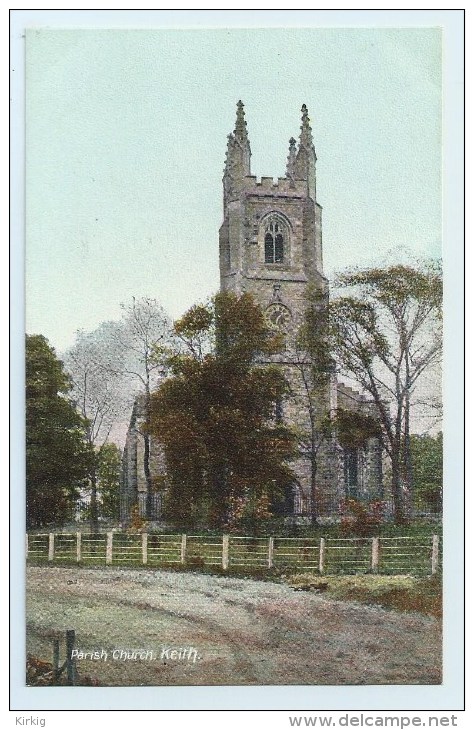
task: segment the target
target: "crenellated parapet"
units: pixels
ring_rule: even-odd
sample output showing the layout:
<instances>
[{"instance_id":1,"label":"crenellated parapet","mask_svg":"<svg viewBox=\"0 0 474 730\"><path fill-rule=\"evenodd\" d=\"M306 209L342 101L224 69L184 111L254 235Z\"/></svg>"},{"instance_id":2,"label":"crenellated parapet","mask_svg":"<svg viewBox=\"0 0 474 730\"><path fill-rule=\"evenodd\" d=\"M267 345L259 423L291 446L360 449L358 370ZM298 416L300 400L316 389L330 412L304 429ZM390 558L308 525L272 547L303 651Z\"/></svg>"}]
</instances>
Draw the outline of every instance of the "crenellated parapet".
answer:
<instances>
[{"instance_id":1,"label":"crenellated parapet","mask_svg":"<svg viewBox=\"0 0 474 730\"><path fill-rule=\"evenodd\" d=\"M272 177L264 176L259 179L251 174L250 162L251 152L243 103L239 101L237 105L236 123L233 132L227 137L227 147L223 178L224 194L224 207L233 201L237 200L242 194L269 195L267 194L302 197L309 197L315 202L316 171L315 173L316 156L308 113L306 105L302 106L302 118L298 145L294 137L289 140L289 148L286 164L286 175L276 180Z\"/></svg>"},{"instance_id":2,"label":"crenellated parapet","mask_svg":"<svg viewBox=\"0 0 474 730\"><path fill-rule=\"evenodd\" d=\"M278 177L277 179L267 176L263 176L259 178L256 176L247 176L243 182L243 189L247 195L251 194L260 195L267 193L274 195L283 195L305 197L306 193L306 183L302 180L293 180L286 177Z\"/></svg>"}]
</instances>

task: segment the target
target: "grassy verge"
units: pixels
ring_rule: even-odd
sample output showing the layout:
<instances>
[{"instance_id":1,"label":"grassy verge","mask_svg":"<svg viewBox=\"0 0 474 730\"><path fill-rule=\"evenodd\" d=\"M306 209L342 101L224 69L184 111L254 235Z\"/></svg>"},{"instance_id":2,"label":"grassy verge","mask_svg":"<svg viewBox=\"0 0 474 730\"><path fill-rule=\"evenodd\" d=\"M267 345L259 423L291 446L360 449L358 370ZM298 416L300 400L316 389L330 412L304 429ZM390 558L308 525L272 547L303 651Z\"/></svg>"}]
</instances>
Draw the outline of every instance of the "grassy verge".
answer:
<instances>
[{"instance_id":1,"label":"grassy verge","mask_svg":"<svg viewBox=\"0 0 474 730\"><path fill-rule=\"evenodd\" d=\"M442 582L438 576L422 578L406 575L394 576L371 575L322 577L306 574L295 574L285 577L285 581L296 590L305 590L325 594L330 598L347 601L357 601L362 603L375 605L404 612L414 612L441 617L442 613Z\"/></svg>"}]
</instances>

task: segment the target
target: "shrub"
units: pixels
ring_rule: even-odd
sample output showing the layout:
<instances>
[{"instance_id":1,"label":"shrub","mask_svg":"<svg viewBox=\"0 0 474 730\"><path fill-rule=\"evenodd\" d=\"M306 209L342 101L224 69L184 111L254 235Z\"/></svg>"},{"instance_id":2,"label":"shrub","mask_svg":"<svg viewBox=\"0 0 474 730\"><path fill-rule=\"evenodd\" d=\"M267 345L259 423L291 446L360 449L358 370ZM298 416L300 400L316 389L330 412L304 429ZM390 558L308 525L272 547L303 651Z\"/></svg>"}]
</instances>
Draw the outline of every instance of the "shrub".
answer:
<instances>
[{"instance_id":1,"label":"shrub","mask_svg":"<svg viewBox=\"0 0 474 730\"><path fill-rule=\"evenodd\" d=\"M339 511L341 516L340 527L342 533L347 536L368 537L378 534L383 521L384 506L382 502L378 501L370 502L364 502L353 499L346 499L340 505Z\"/></svg>"}]
</instances>

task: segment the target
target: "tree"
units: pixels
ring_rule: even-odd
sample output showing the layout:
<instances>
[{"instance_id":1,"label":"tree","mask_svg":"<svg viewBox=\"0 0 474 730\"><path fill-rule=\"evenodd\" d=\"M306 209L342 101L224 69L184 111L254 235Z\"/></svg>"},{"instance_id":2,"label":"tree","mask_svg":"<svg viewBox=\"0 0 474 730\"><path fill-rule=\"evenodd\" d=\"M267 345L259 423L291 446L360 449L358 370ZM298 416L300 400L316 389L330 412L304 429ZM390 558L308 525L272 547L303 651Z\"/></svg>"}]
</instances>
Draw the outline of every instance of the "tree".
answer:
<instances>
[{"instance_id":1,"label":"tree","mask_svg":"<svg viewBox=\"0 0 474 730\"><path fill-rule=\"evenodd\" d=\"M391 487L396 522L403 522L410 507L412 475L410 438L411 414L414 393L422 375L426 374L439 363L442 349L441 328L442 282L440 266L434 262L422 264L418 269L401 265L380 269L356 270L341 275L335 283L342 289L349 289L350 293L334 299L330 306L331 331L335 357L342 372L356 381L371 395L379 414L384 446L391 463Z\"/></svg>"},{"instance_id":2,"label":"tree","mask_svg":"<svg viewBox=\"0 0 474 730\"><path fill-rule=\"evenodd\" d=\"M26 337L26 478L27 528L35 528L57 523L71 517L81 489L87 482L92 455L86 439L86 424L70 401L71 383L53 349L42 335L31 335Z\"/></svg>"},{"instance_id":3,"label":"tree","mask_svg":"<svg viewBox=\"0 0 474 730\"><path fill-rule=\"evenodd\" d=\"M65 366L71 378L71 394L86 425L86 436L91 452L95 456L91 460L89 477L90 507L89 512L92 532L97 531L99 514L98 490L99 486L99 473L103 459L103 451L107 447L111 431L124 411L123 379L120 374L108 366L113 350L114 337L117 333L117 325L112 323L104 323L96 331L89 333L77 332L75 344L65 354Z\"/></svg>"},{"instance_id":4,"label":"tree","mask_svg":"<svg viewBox=\"0 0 474 730\"><path fill-rule=\"evenodd\" d=\"M144 474L147 487L147 497L146 512L149 520L152 516L153 494L154 488L150 465L150 436L151 392L156 387L163 372L162 359L157 355L159 348L169 346L171 339L171 321L157 300L146 297L138 299L134 297L130 305L122 304L123 315L122 320L109 330L110 352L108 360L101 366L104 372L123 379L132 378L135 382L135 398L139 395L143 396L144 420L141 430L144 446Z\"/></svg>"},{"instance_id":5,"label":"tree","mask_svg":"<svg viewBox=\"0 0 474 730\"><path fill-rule=\"evenodd\" d=\"M441 511L442 507L443 465L443 442L442 433L438 433L435 438L427 434L421 435L412 435L410 444L412 460L414 500L418 507L426 506L432 511L437 513Z\"/></svg>"},{"instance_id":6,"label":"tree","mask_svg":"<svg viewBox=\"0 0 474 730\"><path fill-rule=\"evenodd\" d=\"M299 451L309 459L311 468L310 485L310 513L312 522L316 523L319 511L317 483L318 459L320 450L333 434L332 413L327 399L328 381L334 369L334 363L331 355L329 343L328 297L326 291L313 287L308 290L307 297L309 304L305 312L304 320L294 343L294 360L302 387L292 396L298 400L297 406L302 408L307 414L307 428L298 431Z\"/></svg>"},{"instance_id":7,"label":"tree","mask_svg":"<svg viewBox=\"0 0 474 730\"><path fill-rule=\"evenodd\" d=\"M167 496L165 504L166 516L176 524L185 527L203 523L216 527L230 527L245 519L255 521L271 514L273 502L293 475L286 461L294 455L294 438L288 429L273 419L276 405L282 397L286 387L282 372L275 367L259 365L257 361L274 353L281 343L267 328L261 311L248 293L239 298L229 293L220 293L209 306L193 307L175 326L176 335L184 346L179 352L170 353L167 360L171 375L152 396L151 431L163 446L167 468Z\"/></svg>"},{"instance_id":8,"label":"tree","mask_svg":"<svg viewBox=\"0 0 474 730\"><path fill-rule=\"evenodd\" d=\"M98 486L99 506L100 516L109 520L118 521L120 514L120 486L122 463L121 451L115 443L106 443L101 448L97 475L98 481Z\"/></svg>"}]
</instances>

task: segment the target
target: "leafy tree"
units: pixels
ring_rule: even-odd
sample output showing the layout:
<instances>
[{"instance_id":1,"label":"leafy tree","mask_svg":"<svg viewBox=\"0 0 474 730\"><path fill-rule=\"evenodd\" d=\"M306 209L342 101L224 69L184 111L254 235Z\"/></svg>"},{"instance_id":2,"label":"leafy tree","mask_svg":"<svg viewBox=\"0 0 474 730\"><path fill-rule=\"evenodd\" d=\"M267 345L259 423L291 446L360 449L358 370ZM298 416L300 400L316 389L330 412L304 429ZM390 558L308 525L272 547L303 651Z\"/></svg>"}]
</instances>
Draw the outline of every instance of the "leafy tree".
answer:
<instances>
[{"instance_id":1,"label":"leafy tree","mask_svg":"<svg viewBox=\"0 0 474 730\"><path fill-rule=\"evenodd\" d=\"M163 444L167 468L167 496L165 507L167 518L182 526L191 526L201 522L214 527L232 527L244 519L254 521L270 515L273 503L293 475L286 461L294 455L294 438L287 428L273 420L276 404L282 397L286 387L284 377L278 368L256 364L258 360L275 353L281 343L266 327L261 310L247 293L240 298L228 293L221 293L207 306L193 307L175 326L176 335L184 346L180 352L169 353L167 362L172 374L152 397L151 427L153 435Z\"/></svg>"},{"instance_id":2,"label":"leafy tree","mask_svg":"<svg viewBox=\"0 0 474 730\"><path fill-rule=\"evenodd\" d=\"M171 321L157 300L150 297L134 298L130 305L122 304L123 316L119 323L108 323L107 338L110 356L100 363L105 376L112 375L122 380L122 389L143 398L144 421L141 427L141 434L144 444L144 474L147 487L147 497L146 512L149 519L152 515L152 501L154 488L150 464L150 434L151 392L157 385L163 373L162 359L157 356L159 349L171 345ZM135 385L126 385L131 380Z\"/></svg>"},{"instance_id":3,"label":"leafy tree","mask_svg":"<svg viewBox=\"0 0 474 730\"><path fill-rule=\"evenodd\" d=\"M436 437L428 435L411 435L411 449L413 476L413 483L414 499L418 506L427 505L432 512L440 512L442 508L443 464L443 442L442 433L438 433Z\"/></svg>"},{"instance_id":4,"label":"leafy tree","mask_svg":"<svg viewBox=\"0 0 474 730\"><path fill-rule=\"evenodd\" d=\"M294 344L294 360L302 387L297 389L292 395L297 407L302 409L307 415L307 427L298 431L299 451L309 459L311 468L310 485L310 511L312 522L316 522L319 513L317 479L319 453L324 444L327 444L333 433L332 413L327 398L328 382L334 369L334 363L331 355L329 341L328 299L326 291L316 288L310 288L307 293L308 305L303 322Z\"/></svg>"},{"instance_id":5,"label":"leafy tree","mask_svg":"<svg viewBox=\"0 0 474 730\"><path fill-rule=\"evenodd\" d=\"M100 454L98 472L99 511L101 516L116 521L119 519L120 511L120 486L122 463L122 457L121 452L117 445L113 443L106 443L101 447Z\"/></svg>"},{"instance_id":6,"label":"leafy tree","mask_svg":"<svg viewBox=\"0 0 474 730\"><path fill-rule=\"evenodd\" d=\"M73 511L81 489L86 485L92 457L91 451L86 440L86 425L70 400L71 384L61 362L44 337L40 335L26 336L26 478L27 528L35 528L57 523L72 517Z\"/></svg>"},{"instance_id":7,"label":"leafy tree","mask_svg":"<svg viewBox=\"0 0 474 730\"><path fill-rule=\"evenodd\" d=\"M72 385L71 394L86 425L87 440L94 457L91 461L89 477L90 506L88 510L93 533L98 529L99 505L98 492L100 488L99 483L99 472L104 459L107 460L109 453L103 453L108 445L111 430L124 413L125 400L123 379L120 374L108 366L113 350L113 336L117 334L118 323L105 323L92 333L77 332L75 344L66 352L64 360L65 366L70 376Z\"/></svg>"},{"instance_id":8,"label":"leafy tree","mask_svg":"<svg viewBox=\"0 0 474 730\"><path fill-rule=\"evenodd\" d=\"M391 487L396 522L404 522L409 507L412 479L410 432L411 410L415 391L421 377L440 362L442 344L441 331L442 282L440 267L437 263L428 263L417 268L399 265L381 269L355 270L340 276L336 285L350 292L333 300L330 306L330 316L334 353L342 372L357 381L372 397L379 414L384 446L391 463Z\"/></svg>"}]
</instances>

